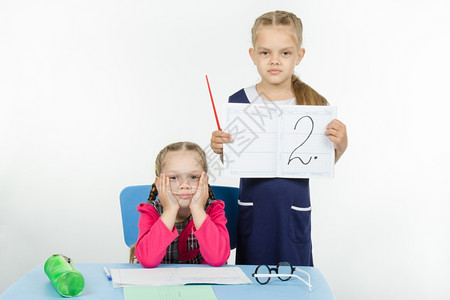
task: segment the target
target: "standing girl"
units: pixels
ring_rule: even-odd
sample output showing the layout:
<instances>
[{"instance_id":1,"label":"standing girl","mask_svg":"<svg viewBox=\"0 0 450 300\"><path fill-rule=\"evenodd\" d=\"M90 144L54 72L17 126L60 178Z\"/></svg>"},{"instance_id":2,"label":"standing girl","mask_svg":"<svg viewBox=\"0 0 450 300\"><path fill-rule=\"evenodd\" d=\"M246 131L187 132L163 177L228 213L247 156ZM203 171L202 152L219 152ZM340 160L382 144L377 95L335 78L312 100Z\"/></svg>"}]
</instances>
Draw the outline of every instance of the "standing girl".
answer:
<instances>
[{"instance_id":1,"label":"standing girl","mask_svg":"<svg viewBox=\"0 0 450 300\"><path fill-rule=\"evenodd\" d=\"M157 176L150 192L149 202L140 204L137 209L140 213L138 239L135 249L136 259L145 267L155 267L161 263L202 263L214 266L221 266L226 262L230 254L230 246L223 201L215 199L208 182L206 157L204 151L196 144L188 142L181 142L167 145L157 156L155 170ZM155 199L159 193L159 200Z\"/></svg>"},{"instance_id":2,"label":"standing girl","mask_svg":"<svg viewBox=\"0 0 450 300\"><path fill-rule=\"evenodd\" d=\"M241 178L238 227L238 240L236 254L236 264L276 264L282 261L288 261L294 265L313 266L311 234L311 212L309 180L302 178ZM304 57L305 51L302 47L302 21L292 13L281 11L265 13L257 18L251 31L253 48L248 51L261 77L261 81L255 85L241 90L229 97L229 103L242 103L274 101L276 105L328 105L327 100L299 79L294 73L294 69ZM347 135L345 125L338 120L334 120L328 125L325 133L334 144L335 150L335 162L337 162L347 148ZM215 153L223 155L223 143L233 142L230 134L220 131L216 131L212 133L211 146Z\"/></svg>"}]
</instances>

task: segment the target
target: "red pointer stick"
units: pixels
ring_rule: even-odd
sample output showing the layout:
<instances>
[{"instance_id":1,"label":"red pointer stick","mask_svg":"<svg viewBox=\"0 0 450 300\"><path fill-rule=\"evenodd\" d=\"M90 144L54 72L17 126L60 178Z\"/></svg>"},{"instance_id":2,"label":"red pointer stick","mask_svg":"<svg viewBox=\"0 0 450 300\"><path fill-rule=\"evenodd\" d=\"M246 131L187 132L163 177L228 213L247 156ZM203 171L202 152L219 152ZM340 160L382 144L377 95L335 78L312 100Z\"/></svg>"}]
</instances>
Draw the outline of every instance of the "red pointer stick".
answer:
<instances>
[{"instance_id":1,"label":"red pointer stick","mask_svg":"<svg viewBox=\"0 0 450 300\"><path fill-rule=\"evenodd\" d=\"M218 118L216 111L214 102L209 82L208 77L209 76L205 75L207 83L210 96L213 109L217 125L219 131L221 131L221 130Z\"/></svg>"}]
</instances>

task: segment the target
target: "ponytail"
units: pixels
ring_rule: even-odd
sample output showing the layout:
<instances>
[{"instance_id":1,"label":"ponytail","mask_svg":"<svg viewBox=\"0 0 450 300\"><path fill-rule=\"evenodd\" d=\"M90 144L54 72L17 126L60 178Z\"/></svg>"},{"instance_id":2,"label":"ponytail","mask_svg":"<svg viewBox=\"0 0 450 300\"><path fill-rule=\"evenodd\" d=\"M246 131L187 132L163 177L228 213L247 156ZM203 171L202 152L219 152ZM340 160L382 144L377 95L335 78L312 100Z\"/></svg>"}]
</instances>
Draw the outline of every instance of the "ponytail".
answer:
<instances>
[{"instance_id":1,"label":"ponytail","mask_svg":"<svg viewBox=\"0 0 450 300\"><path fill-rule=\"evenodd\" d=\"M156 200L156 195L157 197L158 193L155 183L152 184L152 185L148 199L148 201L152 200Z\"/></svg>"},{"instance_id":2,"label":"ponytail","mask_svg":"<svg viewBox=\"0 0 450 300\"><path fill-rule=\"evenodd\" d=\"M212 189L210 185L208 183L208 189L209 197L211 200L215 200L215 196Z\"/></svg>"},{"instance_id":3,"label":"ponytail","mask_svg":"<svg viewBox=\"0 0 450 300\"><path fill-rule=\"evenodd\" d=\"M293 74L291 79L292 85L292 91L296 99L296 105L329 105L328 101L322 96L312 88L308 85L300 80L297 76Z\"/></svg>"}]
</instances>

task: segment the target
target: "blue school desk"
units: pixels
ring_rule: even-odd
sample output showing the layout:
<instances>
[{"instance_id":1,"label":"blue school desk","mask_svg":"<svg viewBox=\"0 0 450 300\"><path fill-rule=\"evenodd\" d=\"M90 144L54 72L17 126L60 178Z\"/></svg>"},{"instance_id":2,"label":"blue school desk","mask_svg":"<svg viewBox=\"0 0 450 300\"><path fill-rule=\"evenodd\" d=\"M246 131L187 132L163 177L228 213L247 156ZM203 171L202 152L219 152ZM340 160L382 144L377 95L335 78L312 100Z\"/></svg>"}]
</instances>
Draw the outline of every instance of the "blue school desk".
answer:
<instances>
[{"instance_id":1,"label":"blue school desk","mask_svg":"<svg viewBox=\"0 0 450 300\"><path fill-rule=\"evenodd\" d=\"M333 294L325 278L317 268L309 267L303 267L301 268L311 275L312 292L309 291L308 287L295 277L287 281L282 281L277 278L272 278L268 284L264 285L258 284L251 275L255 270L256 266L246 265L235 265L242 269L252 282L252 285L212 285L214 291L218 300L223 300L230 299L234 300L245 299L278 299L334 300ZM143 268L138 264L90 264L82 263L74 265L82 273L85 279L85 287L82 293L73 299L93 299L123 300L123 288L112 288L112 282L108 280L103 269L105 265L108 269L115 268ZM39 265L23 276L0 295L0 300L18 300L63 299L57 292L50 282L44 272L43 265ZM192 266L205 267L201 265L172 265L161 265L157 268L172 267L194 267Z\"/></svg>"}]
</instances>

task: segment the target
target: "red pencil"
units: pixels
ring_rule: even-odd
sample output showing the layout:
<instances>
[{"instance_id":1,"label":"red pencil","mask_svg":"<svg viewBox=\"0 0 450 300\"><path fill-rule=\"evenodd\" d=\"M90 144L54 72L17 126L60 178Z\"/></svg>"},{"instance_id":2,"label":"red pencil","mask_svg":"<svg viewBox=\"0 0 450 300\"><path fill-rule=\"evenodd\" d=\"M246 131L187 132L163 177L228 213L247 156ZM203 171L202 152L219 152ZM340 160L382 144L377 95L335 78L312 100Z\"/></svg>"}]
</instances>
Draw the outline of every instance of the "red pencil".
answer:
<instances>
[{"instance_id":1,"label":"red pencil","mask_svg":"<svg viewBox=\"0 0 450 300\"><path fill-rule=\"evenodd\" d=\"M213 109L217 125L219 131L221 131L221 130L218 117L216 111L214 102L209 82L208 77L209 76L205 75L207 83L210 96Z\"/></svg>"}]
</instances>

